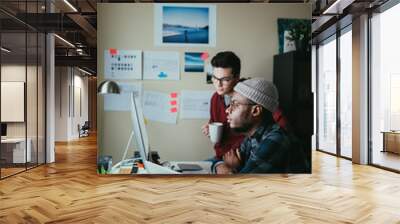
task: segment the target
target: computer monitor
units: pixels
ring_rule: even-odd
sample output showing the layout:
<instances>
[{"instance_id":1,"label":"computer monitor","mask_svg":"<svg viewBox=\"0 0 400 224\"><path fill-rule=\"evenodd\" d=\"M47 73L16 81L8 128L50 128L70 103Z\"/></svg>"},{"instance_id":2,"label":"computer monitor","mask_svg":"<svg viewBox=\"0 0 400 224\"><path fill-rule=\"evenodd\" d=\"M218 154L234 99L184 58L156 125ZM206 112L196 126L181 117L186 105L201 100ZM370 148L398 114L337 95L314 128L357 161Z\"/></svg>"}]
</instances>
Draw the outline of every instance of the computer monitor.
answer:
<instances>
[{"instance_id":1,"label":"computer monitor","mask_svg":"<svg viewBox=\"0 0 400 224\"><path fill-rule=\"evenodd\" d=\"M5 123L1 123L1 135L2 137L6 137L7 135L7 124Z\"/></svg>"},{"instance_id":2,"label":"computer monitor","mask_svg":"<svg viewBox=\"0 0 400 224\"><path fill-rule=\"evenodd\" d=\"M134 93L132 93L131 100L132 100L131 104L133 108L130 109L132 109L131 118L132 119L134 136L138 145L139 149L140 155L144 161L147 161L149 157L149 144L148 135L146 130L143 112L142 107L137 95Z\"/></svg>"},{"instance_id":3,"label":"computer monitor","mask_svg":"<svg viewBox=\"0 0 400 224\"><path fill-rule=\"evenodd\" d=\"M169 168L158 165L148 160L150 153L149 143L148 136L145 124L142 106L138 98L139 97L133 97L135 93L132 93L131 98L132 111L131 116L133 127L134 136L138 144L141 158L142 158L144 167L148 174L181 174Z\"/></svg>"}]
</instances>

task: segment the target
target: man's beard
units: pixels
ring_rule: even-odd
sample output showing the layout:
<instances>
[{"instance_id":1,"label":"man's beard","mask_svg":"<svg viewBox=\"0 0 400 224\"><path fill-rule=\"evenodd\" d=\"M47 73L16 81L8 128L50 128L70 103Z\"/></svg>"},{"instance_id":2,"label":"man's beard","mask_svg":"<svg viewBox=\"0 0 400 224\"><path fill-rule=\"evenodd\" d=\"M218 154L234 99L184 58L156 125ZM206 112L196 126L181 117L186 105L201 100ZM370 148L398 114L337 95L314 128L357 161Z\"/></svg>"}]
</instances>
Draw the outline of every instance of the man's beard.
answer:
<instances>
[{"instance_id":1,"label":"man's beard","mask_svg":"<svg viewBox=\"0 0 400 224\"><path fill-rule=\"evenodd\" d=\"M232 131L239 134L246 133L250 130L251 130L252 126L250 123L246 123L244 124L240 127L237 127L231 128Z\"/></svg>"}]
</instances>

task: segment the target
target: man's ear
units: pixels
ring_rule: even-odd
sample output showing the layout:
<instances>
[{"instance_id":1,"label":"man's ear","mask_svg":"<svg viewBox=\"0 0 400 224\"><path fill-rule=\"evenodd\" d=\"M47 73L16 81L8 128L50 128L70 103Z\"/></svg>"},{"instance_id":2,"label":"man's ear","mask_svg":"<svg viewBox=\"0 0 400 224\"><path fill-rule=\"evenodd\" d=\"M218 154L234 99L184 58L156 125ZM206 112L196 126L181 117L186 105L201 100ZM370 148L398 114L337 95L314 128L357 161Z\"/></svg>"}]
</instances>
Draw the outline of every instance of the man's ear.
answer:
<instances>
[{"instance_id":1,"label":"man's ear","mask_svg":"<svg viewBox=\"0 0 400 224\"><path fill-rule=\"evenodd\" d=\"M263 109L261 105L254 105L252 108L252 113L253 117L256 117L261 116L262 112Z\"/></svg>"}]
</instances>

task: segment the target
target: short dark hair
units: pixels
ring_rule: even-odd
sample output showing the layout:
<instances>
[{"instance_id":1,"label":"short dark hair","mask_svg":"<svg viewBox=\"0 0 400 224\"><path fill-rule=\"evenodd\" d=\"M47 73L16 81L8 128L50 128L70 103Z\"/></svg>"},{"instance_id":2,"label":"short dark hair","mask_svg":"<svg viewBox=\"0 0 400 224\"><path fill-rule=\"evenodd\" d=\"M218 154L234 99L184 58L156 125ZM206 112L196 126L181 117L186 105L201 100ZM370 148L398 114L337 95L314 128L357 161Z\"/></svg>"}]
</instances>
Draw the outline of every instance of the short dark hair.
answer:
<instances>
[{"instance_id":1,"label":"short dark hair","mask_svg":"<svg viewBox=\"0 0 400 224\"><path fill-rule=\"evenodd\" d=\"M233 76L236 77L240 77L241 63L241 62L238 56L234 53L230 51L223 51L225 52L220 52L215 55L212 59L211 61L211 65L214 67L227 68L231 68Z\"/></svg>"}]
</instances>

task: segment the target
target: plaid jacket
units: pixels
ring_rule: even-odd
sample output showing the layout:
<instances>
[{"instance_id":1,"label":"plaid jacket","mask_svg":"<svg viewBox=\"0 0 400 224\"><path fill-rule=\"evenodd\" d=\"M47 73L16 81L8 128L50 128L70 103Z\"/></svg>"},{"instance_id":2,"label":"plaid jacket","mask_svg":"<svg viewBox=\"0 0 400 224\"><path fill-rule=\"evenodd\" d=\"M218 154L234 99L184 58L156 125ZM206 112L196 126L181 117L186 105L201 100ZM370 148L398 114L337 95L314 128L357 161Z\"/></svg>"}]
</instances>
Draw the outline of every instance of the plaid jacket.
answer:
<instances>
[{"instance_id":1,"label":"plaid jacket","mask_svg":"<svg viewBox=\"0 0 400 224\"><path fill-rule=\"evenodd\" d=\"M262 126L258 128L253 136L245 138L240 147L240 153L242 161L241 166L237 168L237 172L242 173L310 173L310 168L309 163L306 159L303 148L298 139L281 128L280 128L278 124L274 124L269 126Z\"/></svg>"}]
</instances>

